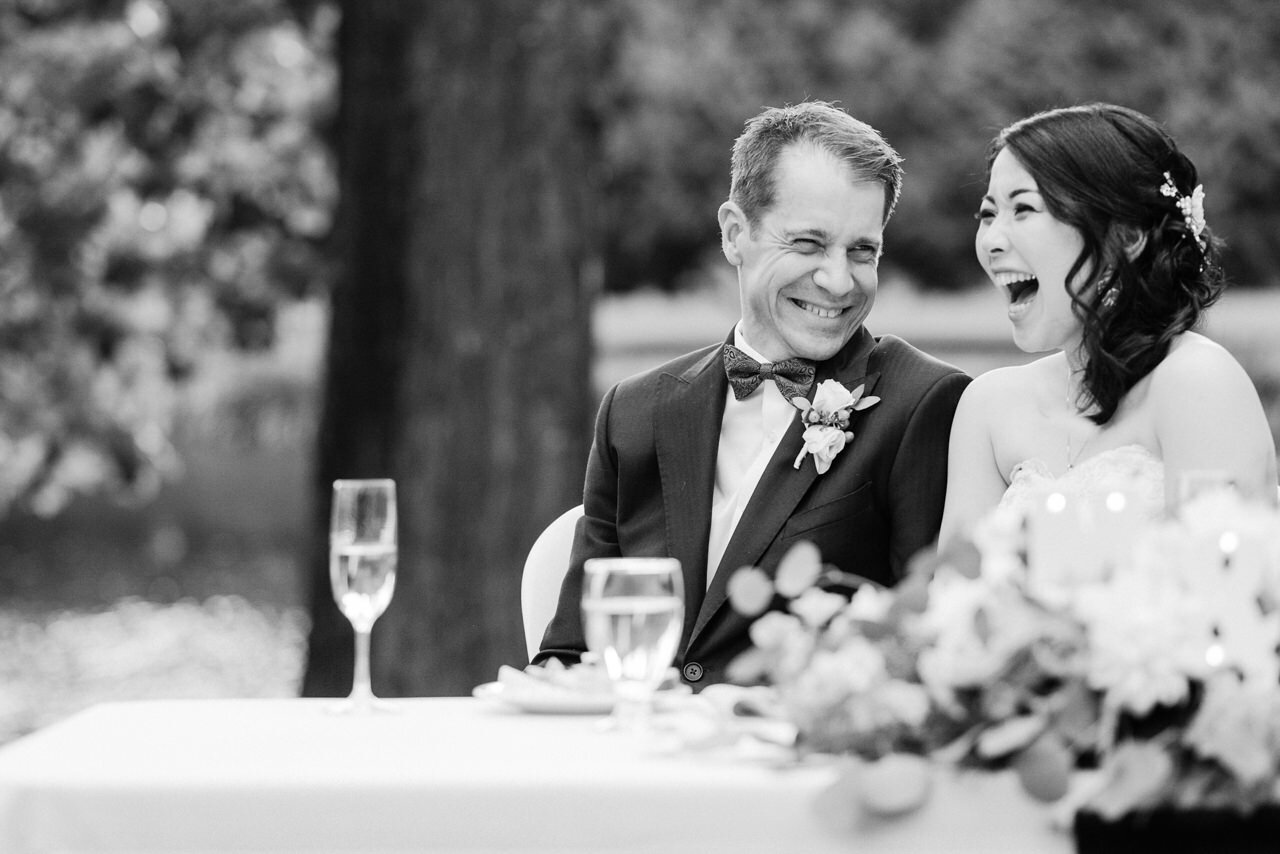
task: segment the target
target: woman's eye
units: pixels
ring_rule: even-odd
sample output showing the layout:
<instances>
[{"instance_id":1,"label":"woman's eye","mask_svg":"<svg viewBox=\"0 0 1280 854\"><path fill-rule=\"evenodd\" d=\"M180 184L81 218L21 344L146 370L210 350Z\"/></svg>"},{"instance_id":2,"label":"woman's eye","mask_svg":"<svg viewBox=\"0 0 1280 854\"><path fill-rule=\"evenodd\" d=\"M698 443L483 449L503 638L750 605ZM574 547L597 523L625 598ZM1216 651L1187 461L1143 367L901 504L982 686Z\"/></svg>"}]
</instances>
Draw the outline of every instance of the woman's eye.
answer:
<instances>
[{"instance_id":1,"label":"woman's eye","mask_svg":"<svg viewBox=\"0 0 1280 854\"><path fill-rule=\"evenodd\" d=\"M993 209L987 208L982 208L977 211L974 216L978 221L983 222L989 221L995 217L996 213Z\"/></svg>"},{"instance_id":2,"label":"woman's eye","mask_svg":"<svg viewBox=\"0 0 1280 854\"><path fill-rule=\"evenodd\" d=\"M1019 204L1014 207L1014 214L1036 213L1036 209L1032 206L1028 204Z\"/></svg>"}]
</instances>

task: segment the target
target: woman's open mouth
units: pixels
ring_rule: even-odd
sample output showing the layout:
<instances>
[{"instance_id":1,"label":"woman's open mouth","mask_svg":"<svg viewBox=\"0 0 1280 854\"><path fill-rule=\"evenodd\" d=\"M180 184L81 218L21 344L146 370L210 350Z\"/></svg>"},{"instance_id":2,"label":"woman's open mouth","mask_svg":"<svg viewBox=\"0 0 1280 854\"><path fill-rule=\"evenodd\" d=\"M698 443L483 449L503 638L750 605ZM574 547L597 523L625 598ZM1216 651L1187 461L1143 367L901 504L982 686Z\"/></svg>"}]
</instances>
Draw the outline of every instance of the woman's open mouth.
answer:
<instances>
[{"instance_id":1,"label":"woman's open mouth","mask_svg":"<svg viewBox=\"0 0 1280 854\"><path fill-rule=\"evenodd\" d=\"M1038 292L1039 282L1034 275L1023 273L999 273L994 276L996 285L1004 290L1009 298L1010 304L1010 314L1021 314L1035 297Z\"/></svg>"}]
</instances>

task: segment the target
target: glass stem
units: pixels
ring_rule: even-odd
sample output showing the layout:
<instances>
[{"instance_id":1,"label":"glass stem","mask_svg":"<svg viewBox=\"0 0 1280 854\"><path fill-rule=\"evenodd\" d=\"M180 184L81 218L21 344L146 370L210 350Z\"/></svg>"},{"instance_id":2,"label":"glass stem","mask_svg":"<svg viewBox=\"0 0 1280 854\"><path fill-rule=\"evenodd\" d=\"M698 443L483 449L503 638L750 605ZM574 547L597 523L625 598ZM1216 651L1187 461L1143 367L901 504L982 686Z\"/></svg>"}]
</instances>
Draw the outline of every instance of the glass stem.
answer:
<instances>
[{"instance_id":1,"label":"glass stem","mask_svg":"<svg viewBox=\"0 0 1280 854\"><path fill-rule=\"evenodd\" d=\"M371 687L370 662L370 630L355 629L355 662L352 689L350 698L356 705L366 705L373 699L373 693Z\"/></svg>"}]
</instances>

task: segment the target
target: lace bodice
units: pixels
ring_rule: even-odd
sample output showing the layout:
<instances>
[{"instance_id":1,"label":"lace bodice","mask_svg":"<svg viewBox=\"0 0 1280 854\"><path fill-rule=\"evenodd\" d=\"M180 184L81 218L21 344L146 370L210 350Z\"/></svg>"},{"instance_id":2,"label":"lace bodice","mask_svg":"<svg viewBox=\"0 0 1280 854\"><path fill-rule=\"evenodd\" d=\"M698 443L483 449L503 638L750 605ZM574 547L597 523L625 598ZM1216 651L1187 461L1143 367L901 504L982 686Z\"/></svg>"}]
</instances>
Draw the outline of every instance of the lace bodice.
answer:
<instances>
[{"instance_id":1,"label":"lace bodice","mask_svg":"<svg viewBox=\"0 0 1280 854\"><path fill-rule=\"evenodd\" d=\"M1030 459L1017 464L1010 474L1009 485L1000 503L1001 507L1023 507L1032 497L1050 486L1084 497L1100 496L1111 490L1122 489L1135 497L1144 516L1151 519L1159 518L1164 513L1165 495L1163 462L1144 446L1132 444L1108 450L1083 460L1060 476L1054 475L1045 462L1039 459Z\"/></svg>"}]
</instances>

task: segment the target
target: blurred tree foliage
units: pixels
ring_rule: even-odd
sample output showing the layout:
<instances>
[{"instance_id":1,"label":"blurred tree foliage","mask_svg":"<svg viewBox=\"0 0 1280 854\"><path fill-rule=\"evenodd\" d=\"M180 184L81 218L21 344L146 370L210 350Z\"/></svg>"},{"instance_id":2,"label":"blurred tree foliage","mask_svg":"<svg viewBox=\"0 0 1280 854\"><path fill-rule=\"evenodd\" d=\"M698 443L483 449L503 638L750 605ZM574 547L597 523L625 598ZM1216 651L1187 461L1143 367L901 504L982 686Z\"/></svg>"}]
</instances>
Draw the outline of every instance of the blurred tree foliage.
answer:
<instances>
[{"instance_id":1,"label":"blurred tree foliage","mask_svg":"<svg viewBox=\"0 0 1280 854\"><path fill-rule=\"evenodd\" d=\"M1230 242L1229 272L1250 285L1275 283L1280 192L1280 5L1270 0L1134 0L1122 4L1103 0L789 0L618 0L627 6L622 58L611 81L606 115L608 192L611 208L605 287L618 291L644 284L675 288L718 243L713 212L728 193L728 151L744 120L764 106L815 98L835 100L882 131L906 158L907 180L899 209L888 229L885 265L929 288L965 288L979 275L972 253L973 214L985 187L985 145L1002 125L1040 109L1095 100L1114 101L1142 110L1165 122L1202 171L1211 225Z\"/></svg>"},{"instance_id":2,"label":"blurred tree foliage","mask_svg":"<svg viewBox=\"0 0 1280 854\"><path fill-rule=\"evenodd\" d=\"M279 301L327 289L331 273L324 256L337 196L326 136L336 94L332 39L336 6L318 0L0 0L0 513L16 502L53 513L75 492L104 486L146 496L169 464L173 390L210 346L267 347ZM1092 99L1135 106L1166 122L1202 170L1210 223L1230 242L1229 273L1255 286L1275 283L1280 188L1280 4L1270 0L1077 0L594 0L613 15L614 62L596 74L592 126L603 138L602 156L585 173L600 183L606 204L599 218L604 289L679 288L693 282L718 249L714 211L728 191L728 151L744 120L766 105L816 98L836 100L883 131L905 156L909 178L889 233L885 267L929 288L962 288L976 279L971 218L983 189L985 146L997 128L1034 110Z\"/></svg>"},{"instance_id":3,"label":"blurred tree foliage","mask_svg":"<svg viewBox=\"0 0 1280 854\"><path fill-rule=\"evenodd\" d=\"M283 0L129 0L0 0L0 515L14 503L51 515L77 492L106 487L121 495L150 496L174 458L170 443L175 385L195 369L199 354L212 347L266 348L272 344L274 315L280 300L324 289L325 266L318 262L336 199L329 154L318 133L331 109L333 81L323 17L304 27Z\"/></svg>"}]
</instances>

